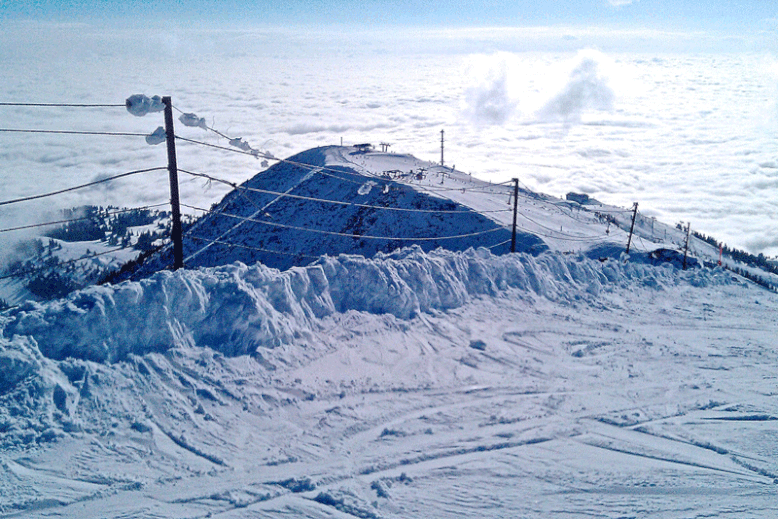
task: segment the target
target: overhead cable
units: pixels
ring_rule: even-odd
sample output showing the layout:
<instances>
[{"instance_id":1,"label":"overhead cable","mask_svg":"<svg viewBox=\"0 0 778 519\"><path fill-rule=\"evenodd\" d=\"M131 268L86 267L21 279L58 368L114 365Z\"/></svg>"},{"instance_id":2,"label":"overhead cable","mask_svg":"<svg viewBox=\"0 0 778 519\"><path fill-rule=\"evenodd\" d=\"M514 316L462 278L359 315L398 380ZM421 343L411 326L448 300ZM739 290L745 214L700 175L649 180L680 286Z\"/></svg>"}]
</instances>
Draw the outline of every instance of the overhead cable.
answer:
<instances>
[{"instance_id":1,"label":"overhead cable","mask_svg":"<svg viewBox=\"0 0 778 519\"><path fill-rule=\"evenodd\" d=\"M199 241L208 242L206 243L224 245L230 247L234 247L257 251L289 256L300 257L304 257L317 259L321 256L316 256L299 253L293 253L274 250L234 243L218 240L208 239L193 235L188 235L189 238Z\"/></svg>"},{"instance_id":2,"label":"overhead cable","mask_svg":"<svg viewBox=\"0 0 778 519\"><path fill-rule=\"evenodd\" d=\"M83 256L81 257L57 263L56 267L58 267L101 256L114 253L123 250L134 247L133 245L126 246L110 250ZM38 267L36 268L27 269L0 276L0 280L16 277L28 274L46 271L52 269L49 267Z\"/></svg>"},{"instance_id":3,"label":"overhead cable","mask_svg":"<svg viewBox=\"0 0 778 519\"><path fill-rule=\"evenodd\" d=\"M0 206L49 197L77 190L129 176L142 173L168 169L165 167L157 167L132 171L109 177L88 183L60 190L52 192L15 199L3 201L0 201Z\"/></svg>"},{"instance_id":4,"label":"overhead cable","mask_svg":"<svg viewBox=\"0 0 778 519\"><path fill-rule=\"evenodd\" d=\"M512 240L509 239L502 242L486 247L486 248L491 249L493 249L502 245L504 245L510 243Z\"/></svg>"},{"instance_id":5,"label":"overhead cable","mask_svg":"<svg viewBox=\"0 0 778 519\"><path fill-rule=\"evenodd\" d=\"M0 106L29 107L63 107L86 108L118 107L125 107L125 103L119 104L88 104L82 103L78 104L72 103L26 103L4 102L0 102Z\"/></svg>"},{"instance_id":6,"label":"overhead cable","mask_svg":"<svg viewBox=\"0 0 778 519\"><path fill-rule=\"evenodd\" d=\"M89 131L56 130L30 129L20 129L0 128L0 132L13 133L26 133L49 134L61 134L84 135L116 136L123 136L144 137L148 134L141 133L123 132Z\"/></svg>"},{"instance_id":7,"label":"overhead cable","mask_svg":"<svg viewBox=\"0 0 778 519\"><path fill-rule=\"evenodd\" d=\"M243 186L205 174L192 172L180 169L178 171L194 176L206 178L210 180L223 183L232 187L237 190L241 190L295 199L333 204L338 205L353 206L372 209L397 211L401 212L424 213L450 213L469 214L494 213L510 211L509 209L490 211L454 210L416 209L384 206L380 206L335 200L299 195Z\"/></svg>"},{"instance_id":8,"label":"overhead cable","mask_svg":"<svg viewBox=\"0 0 778 519\"><path fill-rule=\"evenodd\" d=\"M497 232L497 231L506 230L502 227L497 227L492 229L457 235L437 237L408 237L386 236L363 235L342 233L317 229L313 229L285 224L265 221L224 212L214 214L244 221L277 227L329 235L333 235L359 239L391 240L406 241L427 241L444 240L464 238ZM192 206L185 206L196 210L208 212L207 210Z\"/></svg>"},{"instance_id":9,"label":"overhead cable","mask_svg":"<svg viewBox=\"0 0 778 519\"><path fill-rule=\"evenodd\" d=\"M604 241L608 239L607 237L590 236L592 237L576 235L570 235L562 232L558 232L535 221L523 214L519 213L523 218L548 231L555 234L545 234L535 231L526 230L533 233L547 238L564 239L571 241Z\"/></svg>"},{"instance_id":10,"label":"overhead cable","mask_svg":"<svg viewBox=\"0 0 778 519\"><path fill-rule=\"evenodd\" d=\"M170 204L167 202L158 204L140 207L107 212L90 216L47 222L27 225L4 229L0 229L0 233L27 229L44 227L48 226L65 224L73 222L88 220L100 218L106 216L110 216L135 211L145 210L168 205Z\"/></svg>"},{"instance_id":11,"label":"overhead cable","mask_svg":"<svg viewBox=\"0 0 778 519\"><path fill-rule=\"evenodd\" d=\"M363 179L367 176L379 179L383 178L380 174L371 172L367 175L326 166L317 166L288 159L280 159L268 153L259 152L255 150L250 152L187 138L176 135L176 139L194 144L200 145L234 153L271 160L312 170L316 169L316 173L337 178L342 181L347 182L352 182L356 184L363 184L365 181L351 181L334 174L355 176ZM423 189L432 192L455 191L461 191L462 187L440 188L433 186L419 186ZM492 184L476 187L464 188L467 190L486 190L506 183ZM404 183L397 182L398 185L405 185Z\"/></svg>"},{"instance_id":12,"label":"overhead cable","mask_svg":"<svg viewBox=\"0 0 778 519\"><path fill-rule=\"evenodd\" d=\"M235 149L227 147L186 138L175 134L176 139L187 142L213 148L254 157L259 157L271 160L283 161L271 155L256 151L258 152L250 152L239 149Z\"/></svg>"}]
</instances>

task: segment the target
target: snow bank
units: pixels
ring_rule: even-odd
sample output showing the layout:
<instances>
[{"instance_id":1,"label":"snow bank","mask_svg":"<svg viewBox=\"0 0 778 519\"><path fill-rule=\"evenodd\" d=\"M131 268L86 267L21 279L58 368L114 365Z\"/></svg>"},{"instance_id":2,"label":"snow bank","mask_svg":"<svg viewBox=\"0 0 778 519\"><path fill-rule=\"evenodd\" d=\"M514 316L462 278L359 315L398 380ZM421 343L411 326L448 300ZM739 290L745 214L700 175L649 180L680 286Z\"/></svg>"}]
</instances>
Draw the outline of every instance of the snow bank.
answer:
<instances>
[{"instance_id":1,"label":"snow bank","mask_svg":"<svg viewBox=\"0 0 778 519\"><path fill-rule=\"evenodd\" d=\"M118 362L132 354L141 355L181 346L206 346L230 356L249 354L258 349L290 344L305 331L315 328L318 320L336 312L357 311L391 315L408 320L421 313L456 308L481 295L538 296L561 302L595 298L600 291L619 286L642 286L656 289L685 282L696 286L730 283L732 278L723 271L702 269L684 272L667 266L600 261L549 253L537 257L521 254L494 256L486 249L453 252L441 250L429 253L413 247L369 259L351 255L324 257L308 267L296 267L283 272L260 265L248 266L242 263L194 271L160 272L148 279L111 286L90 287L63 300L42 304L31 302L7 314L1 335L17 344L10 349L8 339L0 343L0 369L4 380L18 380L18 374L35 368L20 345L36 344L43 356L53 359L75 358L101 362Z\"/></svg>"},{"instance_id":2,"label":"snow bank","mask_svg":"<svg viewBox=\"0 0 778 519\"><path fill-rule=\"evenodd\" d=\"M0 393L4 392L12 387L32 373L39 371L40 367L40 355L26 337L17 337L10 340L0 338Z\"/></svg>"}]
</instances>

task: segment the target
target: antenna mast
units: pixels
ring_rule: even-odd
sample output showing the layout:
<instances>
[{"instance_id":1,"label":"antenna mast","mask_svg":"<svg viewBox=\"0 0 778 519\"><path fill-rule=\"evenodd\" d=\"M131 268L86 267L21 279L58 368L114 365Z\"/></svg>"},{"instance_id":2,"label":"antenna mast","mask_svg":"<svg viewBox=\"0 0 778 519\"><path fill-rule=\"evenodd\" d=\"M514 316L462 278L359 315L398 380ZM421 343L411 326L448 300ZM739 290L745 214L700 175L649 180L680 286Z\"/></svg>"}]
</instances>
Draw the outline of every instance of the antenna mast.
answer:
<instances>
[{"instance_id":1,"label":"antenna mast","mask_svg":"<svg viewBox=\"0 0 778 519\"><path fill-rule=\"evenodd\" d=\"M441 154L440 165L443 166L444 164L444 130L441 130Z\"/></svg>"}]
</instances>

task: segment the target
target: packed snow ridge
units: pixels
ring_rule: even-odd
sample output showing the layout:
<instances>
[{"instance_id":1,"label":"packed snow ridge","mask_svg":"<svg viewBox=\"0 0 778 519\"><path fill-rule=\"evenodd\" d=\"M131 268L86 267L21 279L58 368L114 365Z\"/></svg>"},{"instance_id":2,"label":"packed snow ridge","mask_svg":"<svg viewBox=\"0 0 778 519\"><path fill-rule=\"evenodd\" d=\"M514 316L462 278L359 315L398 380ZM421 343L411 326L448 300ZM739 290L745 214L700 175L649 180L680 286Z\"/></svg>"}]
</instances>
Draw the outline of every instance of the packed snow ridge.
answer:
<instances>
[{"instance_id":1,"label":"packed snow ridge","mask_svg":"<svg viewBox=\"0 0 778 519\"><path fill-rule=\"evenodd\" d=\"M259 348L272 348L292 342L328 315L352 311L392 315L400 319L410 319L420 314L455 309L480 296L496 296L511 289L523 296L539 296L555 302L589 301L594 305L599 291L638 286L661 288L686 282L696 286L732 283L732 276L721 269L678 270L669 265L659 267L641 263L591 260L584 257L547 253L536 257L526 254L495 256L485 248L456 252L439 249L428 254L415 246L368 259L352 255L325 257L308 266L281 271L258 264L250 266L241 263L197 270L162 271L142 281L87 288L61 300L43 304L30 302L3 317L0 360L0 376L6 385L25 376L33 368L39 355L58 360L69 358L111 363L124 360L129 354L139 355L187 346L208 347L229 356L252 354Z\"/></svg>"}]
</instances>

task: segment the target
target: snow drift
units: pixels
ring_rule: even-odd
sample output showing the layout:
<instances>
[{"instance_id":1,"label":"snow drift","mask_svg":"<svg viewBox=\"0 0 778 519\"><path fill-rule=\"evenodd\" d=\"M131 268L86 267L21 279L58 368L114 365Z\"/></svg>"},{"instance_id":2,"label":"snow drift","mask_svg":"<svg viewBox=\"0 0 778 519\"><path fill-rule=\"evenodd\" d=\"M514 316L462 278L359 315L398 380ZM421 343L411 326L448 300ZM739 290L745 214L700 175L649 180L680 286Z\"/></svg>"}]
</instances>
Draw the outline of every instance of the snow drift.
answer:
<instances>
[{"instance_id":1,"label":"snow drift","mask_svg":"<svg viewBox=\"0 0 778 519\"><path fill-rule=\"evenodd\" d=\"M627 515L644 508L660 516L664 510L774 509L774 399L769 396L775 368L774 317L778 303L772 293L752 290L721 269L680 270L669 265L594 259L560 253L493 255L484 249L424 252L418 246L370 258L345 254L286 271L242 264L156 274L141 281L86 289L61 300L0 313L0 514L34 517L202 517L207 516L320 517L340 513L361 517L482 517L498 507L512 516L567 517L585 509L601 516Z\"/></svg>"},{"instance_id":2,"label":"snow drift","mask_svg":"<svg viewBox=\"0 0 778 519\"><path fill-rule=\"evenodd\" d=\"M388 254L380 254L372 259L350 255L323 258L309 266L280 271L259 264L248 266L242 263L193 271L161 272L139 282L127 282L114 286L96 286L73 294L66 299L44 304L31 302L9 313L2 328L3 352L0 356L0 375L7 385L35 367L33 359L22 353L37 346L43 356L58 360L71 358L110 363L125 360L129 354L140 355L185 346L205 346L230 356L250 354L259 349L294 343L299 334L316 326L317 320L337 312L358 311L410 319L422 312L444 311L462 306L480 295L494 296L511 289L528 296L539 296L555 301L588 300L609 287L637 284L658 289L684 281L696 285L728 283L732 277L721 270L678 271L671 267L595 260L549 253L538 257L522 254L495 256L486 249L452 252L441 249L427 254L416 246ZM18 345L11 349L9 338Z\"/></svg>"}]
</instances>

